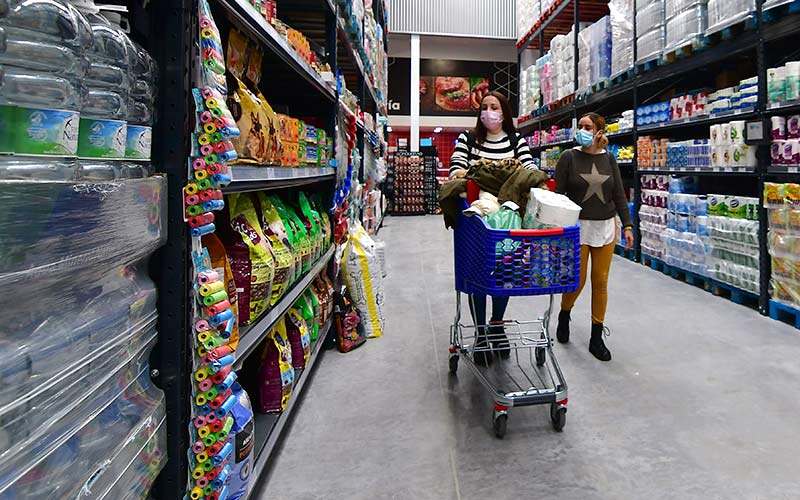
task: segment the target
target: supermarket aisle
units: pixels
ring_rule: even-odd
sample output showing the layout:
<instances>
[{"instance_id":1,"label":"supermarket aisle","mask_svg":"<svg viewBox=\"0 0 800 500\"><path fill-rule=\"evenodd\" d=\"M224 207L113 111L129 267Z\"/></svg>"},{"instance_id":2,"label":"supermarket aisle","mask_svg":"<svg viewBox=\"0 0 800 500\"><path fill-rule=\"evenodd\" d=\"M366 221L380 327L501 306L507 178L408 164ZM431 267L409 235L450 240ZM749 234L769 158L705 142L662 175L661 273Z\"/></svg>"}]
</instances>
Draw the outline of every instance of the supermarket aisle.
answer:
<instances>
[{"instance_id":1,"label":"supermarket aisle","mask_svg":"<svg viewBox=\"0 0 800 500\"><path fill-rule=\"evenodd\" d=\"M615 360L602 365L588 353L588 297L582 297L573 315L573 344L555 347L570 388L570 406L564 434L552 432L546 407L512 409L506 440L497 440L491 433L491 401L464 365L455 379L447 373L448 328L453 312L451 237L438 217L389 218L380 236L388 242L387 336L347 355L326 352L275 462L267 486L253 498L276 500L421 500L541 498L576 499L704 498L800 498L795 466L800 448L800 400L794 396L800 383L800 331L618 257L613 264L608 318L614 335L608 340ZM509 317L528 317L541 308L541 299L513 299Z\"/></svg>"}]
</instances>

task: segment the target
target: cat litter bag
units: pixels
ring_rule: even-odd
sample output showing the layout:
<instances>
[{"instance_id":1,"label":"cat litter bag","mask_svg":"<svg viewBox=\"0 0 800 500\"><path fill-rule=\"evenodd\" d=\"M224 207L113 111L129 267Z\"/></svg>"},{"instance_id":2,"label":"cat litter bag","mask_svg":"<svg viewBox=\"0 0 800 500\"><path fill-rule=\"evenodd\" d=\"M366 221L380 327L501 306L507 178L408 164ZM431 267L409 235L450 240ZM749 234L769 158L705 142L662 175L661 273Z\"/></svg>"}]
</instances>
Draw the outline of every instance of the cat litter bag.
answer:
<instances>
[{"instance_id":1,"label":"cat litter bag","mask_svg":"<svg viewBox=\"0 0 800 500\"><path fill-rule=\"evenodd\" d=\"M382 336L384 325L383 304L384 298L382 269L374 240L368 234L360 224L356 224L350 231L343 256L342 263L346 285L352 295L356 307L361 311L363 324L368 337L372 338Z\"/></svg>"},{"instance_id":2,"label":"cat litter bag","mask_svg":"<svg viewBox=\"0 0 800 500\"><path fill-rule=\"evenodd\" d=\"M236 401L229 414L235 419L229 435L229 442L233 448L233 453L227 461L231 469L227 485L229 493L228 500L243 500L247 498L251 485L251 475L253 463L252 453L254 448L254 416L249 396L238 383L234 382L232 386L232 394L236 397Z\"/></svg>"},{"instance_id":3,"label":"cat litter bag","mask_svg":"<svg viewBox=\"0 0 800 500\"><path fill-rule=\"evenodd\" d=\"M532 187L530 201L527 205L525 216L523 220L523 227L527 229L537 229L559 227L570 227L578 224L581 208L566 196L542 189Z\"/></svg>"}]
</instances>

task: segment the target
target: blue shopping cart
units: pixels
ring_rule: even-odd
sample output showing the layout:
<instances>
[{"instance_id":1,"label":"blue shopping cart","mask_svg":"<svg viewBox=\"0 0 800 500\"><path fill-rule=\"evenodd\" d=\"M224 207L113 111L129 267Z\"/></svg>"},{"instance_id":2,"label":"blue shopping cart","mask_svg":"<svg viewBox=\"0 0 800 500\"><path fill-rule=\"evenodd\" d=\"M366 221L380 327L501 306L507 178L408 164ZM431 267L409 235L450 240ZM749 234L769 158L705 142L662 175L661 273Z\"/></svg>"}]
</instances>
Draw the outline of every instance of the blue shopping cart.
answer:
<instances>
[{"instance_id":1,"label":"blue shopping cart","mask_svg":"<svg viewBox=\"0 0 800 500\"><path fill-rule=\"evenodd\" d=\"M555 294L574 292L579 287L580 263L579 226L536 230L498 230L489 227L483 218L461 214L454 235L456 314L451 330L449 367L452 374L457 373L459 359L463 358L494 398L493 429L498 439L505 436L509 407L549 404L552 426L560 432L565 425L567 406L567 385L552 349L553 345L548 329ZM466 324L461 323L461 293L499 297L549 295L549 306L537 320L504 320L504 333L497 333L497 326ZM475 354L488 351L497 361L489 366L480 366L475 363ZM493 341L500 340L503 334L508 340L508 348L498 349ZM476 342L480 330L488 342Z\"/></svg>"}]
</instances>

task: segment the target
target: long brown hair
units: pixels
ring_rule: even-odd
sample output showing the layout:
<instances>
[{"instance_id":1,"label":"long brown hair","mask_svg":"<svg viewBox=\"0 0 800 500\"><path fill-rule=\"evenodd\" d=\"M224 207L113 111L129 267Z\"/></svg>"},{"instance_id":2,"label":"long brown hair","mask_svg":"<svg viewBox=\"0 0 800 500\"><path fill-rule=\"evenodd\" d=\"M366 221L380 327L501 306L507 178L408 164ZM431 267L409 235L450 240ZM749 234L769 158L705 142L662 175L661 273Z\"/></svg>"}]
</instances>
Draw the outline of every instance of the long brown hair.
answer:
<instances>
[{"instance_id":1,"label":"long brown hair","mask_svg":"<svg viewBox=\"0 0 800 500\"><path fill-rule=\"evenodd\" d=\"M503 113L503 130L508 136L510 140L517 131L513 121L513 116L510 104L507 98L502 94L496 91L493 91L484 96L481 102L481 108L478 112L477 123L474 132L478 144L482 144L485 142L488 131L481 120L481 116L483 101L490 96L494 97L499 101L501 109Z\"/></svg>"},{"instance_id":2,"label":"long brown hair","mask_svg":"<svg viewBox=\"0 0 800 500\"><path fill-rule=\"evenodd\" d=\"M601 138L597 139L598 146L604 150L609 144L609 140L605 134L606 128L606 122L603 116L593 112L588 112L581 116L579 120L587 117L591 120L595 127L597 132L602 132Z\"/></svg>"}]
</instances>

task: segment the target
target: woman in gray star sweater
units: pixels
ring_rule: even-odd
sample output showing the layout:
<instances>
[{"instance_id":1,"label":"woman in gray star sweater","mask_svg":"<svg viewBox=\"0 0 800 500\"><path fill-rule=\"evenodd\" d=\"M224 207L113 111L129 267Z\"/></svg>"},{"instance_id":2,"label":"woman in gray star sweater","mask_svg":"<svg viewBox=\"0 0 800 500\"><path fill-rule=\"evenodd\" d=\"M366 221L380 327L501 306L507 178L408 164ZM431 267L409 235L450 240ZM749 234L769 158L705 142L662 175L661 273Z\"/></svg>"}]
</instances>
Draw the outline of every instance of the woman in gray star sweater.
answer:
<instances>
[{"instance_id":1,"label":"woman in gray star sweater","mask_svg":"<svg viewBox=\"0 0 800 500\"><path fill-rule=\"evenodd\" d=\"M603 117L595 113L589 113L581 117L576 135L578 146L565 152L560 158L555 170L556 192L566 195L582 208L580 218L581 260L580 287L576 292L563 295L556 336L561 343L569 342L569 329L570 313L586 283L589 260L592 264L591 276L592 292L592 325L589 351L601 361L610 361L611 355L603 340L605 315L607 303L608 276L615 246L616 232L615 214L619 215L625 231L626 248L630 249L633 245L632 223L618 165L615 158L605 150L609 140L604 133L606 124Z\"/></svg>"}]
</instances>

